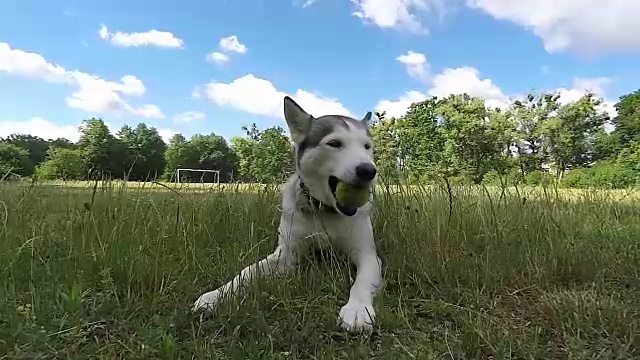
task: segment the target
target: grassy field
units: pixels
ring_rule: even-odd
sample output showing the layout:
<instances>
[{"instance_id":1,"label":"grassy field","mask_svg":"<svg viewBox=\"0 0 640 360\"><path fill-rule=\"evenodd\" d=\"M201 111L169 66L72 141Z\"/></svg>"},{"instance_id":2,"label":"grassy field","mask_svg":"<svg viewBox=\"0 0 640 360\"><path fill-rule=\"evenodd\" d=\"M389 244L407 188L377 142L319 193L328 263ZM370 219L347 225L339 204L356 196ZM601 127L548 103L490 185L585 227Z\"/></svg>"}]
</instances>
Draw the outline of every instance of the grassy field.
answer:
<instances>
[{"instance_id":1,"label":"grassy field","mask_svg":"<svg viewBox=\"0 0 640 360\"><path fill-rule=\"evenodd\" d=\"M492 195L501 195L506 191L521 197L547 197L550 192L557 199L585 201L583 200L604 201L640 201L640 189L626 189L602 191L578 189L566 189L554 187L540 187L526 186L502 188L503 187L490 186L485 189L479 186L472 187L475 191L488 192ZM128 182L121 180L115 180L108 183L100 184L101 187L107 186L117 189L125 188L131 190L162 191L166 190L207 192L214 191L241 192L246 193L258 193L273 189L274 185L238 183L181 183L159 182ZM384 192L392 194L398 194L410 192L421 194L426 191L432 191L433 185L387 185L380 182L377 188L377 192ZM44 185L71 188L91 189L97 185L93 181L50 181L43 183ZM22 186L30 186L25 181Z\"/></svg>"},{"instance_id":2,"label":"grassy field","mask_svg":"<svg viewBox=\"0 0 640 360\"><path fill-rule=\"evenodd\" d=\"M451 193L440 187L377 189L375 228L386 283L375 301L379 324L372 335L345 335L336 325L337 310L346 302L354 270L340 253L317 254L306 259L291 276L256 281L245 295L222 305L211 319L200 319L186 311L197 296L222 284L246 265L268 254L273 248L278 217L275 187L203 187L202 191L166 190L162 185L82 184L0 185L0 358L214 359L640 359L640 206L637 194L519 189L454 188Z\"/></svg>"}]
</instances>

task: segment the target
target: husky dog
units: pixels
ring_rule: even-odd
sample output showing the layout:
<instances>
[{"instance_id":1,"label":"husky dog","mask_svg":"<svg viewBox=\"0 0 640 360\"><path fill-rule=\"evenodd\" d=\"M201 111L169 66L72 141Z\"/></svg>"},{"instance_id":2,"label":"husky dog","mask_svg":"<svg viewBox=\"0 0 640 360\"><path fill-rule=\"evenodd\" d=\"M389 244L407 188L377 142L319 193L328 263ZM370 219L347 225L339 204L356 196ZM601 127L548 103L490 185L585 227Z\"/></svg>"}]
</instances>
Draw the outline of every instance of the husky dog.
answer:
<instances>
[{"instance_id":1,"label":"husky dog","mask_svg":"<svg viewBox=\"0 0 640 360\"><path fill-rule=\"evenodd\" d=\"M372 141L369 130L370 111L360 120L338 115L327 115L315 118L302 109L294 100L287 96L284 99L284 114L295 148L296 171L283 186L278 241L275 251L263 259L246 267L230 281L215 290L202 294L194 303L192 309L196 311L209 309L228 295L233 295L249 281L257 276L285 274L297 264L300 254L312 245L331 244L348 255L357 268L357 275L351 288L348 302L339 311L338 324L347 331L371 331L375 320L373 299L381 283L381 260L377 255L371 218L372 203L368 202L359 208L354 208L338 202L335 195L336 187L339 181L354 184L375 186L377 171L373 157ZM312 240L311 234L320 236L320 242Z\"/></svg>"}]
</instances>

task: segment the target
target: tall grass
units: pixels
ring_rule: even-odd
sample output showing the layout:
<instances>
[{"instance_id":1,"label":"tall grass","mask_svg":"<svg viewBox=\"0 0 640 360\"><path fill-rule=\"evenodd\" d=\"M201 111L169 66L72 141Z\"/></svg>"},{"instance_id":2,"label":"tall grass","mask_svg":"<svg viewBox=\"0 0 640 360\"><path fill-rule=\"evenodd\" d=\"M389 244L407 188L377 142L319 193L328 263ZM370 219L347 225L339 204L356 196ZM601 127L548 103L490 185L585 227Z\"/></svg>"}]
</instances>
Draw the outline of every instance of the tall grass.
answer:
<instances>
[{"instance_id":1,"label":"tall grass","mask_svg":"<svg viewBox=\"0 0 640 360\"><path fill-rule=\"evenodd\" d=\"M277 187L264 186L251 189L214 187L199 191L169 190L160 185L152 188L131 184L92 183L87 186L19 186L0 184L0 358L119 358L310 359L359 358L406 359L640 359L640 205L634 199L605 192L581 192L570 196L553 190L491 189L475 187L380 187L376 194L375 231L386 283L374 302L379 320L373 335L347 335L336 326L337 311L346 301L355 270L339 252L307 257L293 274L254 282L247 293L222 305L211 318L202 319L186 311L202 292L212 290L235 275L241 268L273 251L278 217Z\"/></svg>"}]
</instances>

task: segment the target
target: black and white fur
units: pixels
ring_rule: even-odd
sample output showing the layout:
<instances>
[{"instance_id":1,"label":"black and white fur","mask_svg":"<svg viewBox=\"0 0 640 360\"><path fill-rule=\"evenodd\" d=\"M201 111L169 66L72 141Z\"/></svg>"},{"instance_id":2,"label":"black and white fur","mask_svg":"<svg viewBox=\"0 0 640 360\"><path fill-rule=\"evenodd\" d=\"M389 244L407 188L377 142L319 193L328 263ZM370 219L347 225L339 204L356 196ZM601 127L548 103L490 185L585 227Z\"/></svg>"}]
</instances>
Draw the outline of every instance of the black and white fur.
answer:
<instances>
[{"instance_id":1,"label":"black and white fur","mask_svg":"<svg viewBox=\"0 0 640 360\"><path fill-rule=\"evenodd\" d=\"M312 245L330 244L347 253L357 268L357 275L351 288L348 302L340 309L338 318L340 326L348 331L371 330L375 320L373 298L381 283L381 261L377 255L370 213L373 204L369 202L359 208L351 208L338 202L335 196L337 180L353 184L374 186L377 177L368 122L372 114L368 112L362 120L336 115L328 115L314 118L299 106L294 100L287 96L284 100L284 114L295 148L296 171L282 187L282 210L280 220L277 246L274 252L256 263L246 267L230 281L215 290L202 294L193 305L194 310L208 310L224 297L234 294L254 277L288 273L298 262L298 257ZM313 240L312 234L321 236L319 244Z\"/></svg>"}]
</instances>

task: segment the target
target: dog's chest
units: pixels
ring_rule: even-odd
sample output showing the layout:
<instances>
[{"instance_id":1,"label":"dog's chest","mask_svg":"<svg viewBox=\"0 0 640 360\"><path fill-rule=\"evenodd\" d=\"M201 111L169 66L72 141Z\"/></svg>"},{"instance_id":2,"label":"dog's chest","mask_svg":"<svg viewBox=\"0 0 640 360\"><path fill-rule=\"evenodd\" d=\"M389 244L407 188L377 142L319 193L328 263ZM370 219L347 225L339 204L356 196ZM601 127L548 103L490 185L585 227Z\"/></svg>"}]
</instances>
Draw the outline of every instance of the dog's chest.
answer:
<instances>
[{"instance_id":1,"label":"dog's chest","mask_svg":"<svg viewBox=\"0 0 640 360\"><path fill-rule=\"evenodd\" d=\"M359 223L367 219L359 218L352 219L333 214L323 214L321 213L314 216L300 216L295 219L292 228L300 241L315 246L324 247L334 245L342 246L349 243L356 233L361 227Z\"/></svg>"}]
</instances>

